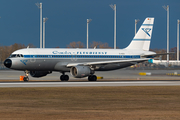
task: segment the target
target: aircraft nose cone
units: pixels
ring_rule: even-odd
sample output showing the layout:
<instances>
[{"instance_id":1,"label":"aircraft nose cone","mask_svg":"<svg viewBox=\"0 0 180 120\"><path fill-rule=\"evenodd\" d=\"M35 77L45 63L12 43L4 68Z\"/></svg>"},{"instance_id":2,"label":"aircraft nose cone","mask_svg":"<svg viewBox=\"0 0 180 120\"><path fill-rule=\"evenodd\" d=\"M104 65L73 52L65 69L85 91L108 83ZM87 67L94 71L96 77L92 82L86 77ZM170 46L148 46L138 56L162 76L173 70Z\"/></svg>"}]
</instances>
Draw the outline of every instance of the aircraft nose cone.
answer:
<instances>
[{"instance_id":1,"label":"aircraft nose cone","mask_svg":"<svg viewBox=\"0 0 180 120\"><path fill-rule=\"evenodd\" d=\"M10 68L12 64L12 61L10 59L6 59L4 62L4 65L8 68Z\"/></svg>"}]
</instances>

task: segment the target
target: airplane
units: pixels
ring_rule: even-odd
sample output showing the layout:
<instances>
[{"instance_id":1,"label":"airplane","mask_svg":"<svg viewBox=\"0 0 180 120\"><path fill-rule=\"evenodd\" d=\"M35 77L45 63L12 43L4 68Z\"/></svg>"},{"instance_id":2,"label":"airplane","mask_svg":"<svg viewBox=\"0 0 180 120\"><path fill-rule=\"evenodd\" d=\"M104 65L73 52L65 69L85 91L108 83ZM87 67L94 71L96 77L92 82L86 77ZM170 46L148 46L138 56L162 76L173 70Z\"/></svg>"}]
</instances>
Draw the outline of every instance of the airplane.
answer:
<instances>
[{"instance_id":1,"label":"airplane","mask_svg":"<svg viewBox=\"0 0 180 120\"><path fill-rule=\"evenodd\" d=\"M77 78L81 78L88 77L88 81L97 81L97 76L95 75L95 71L106 71L119 69L131 66L132 65L146 61L147 61L151 58L157 54L149 50L152 33L154 21L153 17L146 18L131 42L126 48L122 49L72 49L64 48L66 49L58 48L28 48L22 49L15 51L4 61L4 65L8 68L16 70L25 71L25 76L23 80L25 81L29 81L29 72L32 77L42 77L55 71L63 74L59 77L61 81L68 81L70 77L64 73L70 72L73 77Z\"/></svg>"},{"instance_id":2,"label":"airplane","mask_svg":"<svg viewBox=\"0 0 180 120\"><path fill-rule=\"evenodd\" d=\"M169 60L167 63L167 60L161 60L149 59L148 62L151 63L159 65L164 65L165 67L172 66L180 66L180 61L174 60Z\"/></svg>"}]
</instances>

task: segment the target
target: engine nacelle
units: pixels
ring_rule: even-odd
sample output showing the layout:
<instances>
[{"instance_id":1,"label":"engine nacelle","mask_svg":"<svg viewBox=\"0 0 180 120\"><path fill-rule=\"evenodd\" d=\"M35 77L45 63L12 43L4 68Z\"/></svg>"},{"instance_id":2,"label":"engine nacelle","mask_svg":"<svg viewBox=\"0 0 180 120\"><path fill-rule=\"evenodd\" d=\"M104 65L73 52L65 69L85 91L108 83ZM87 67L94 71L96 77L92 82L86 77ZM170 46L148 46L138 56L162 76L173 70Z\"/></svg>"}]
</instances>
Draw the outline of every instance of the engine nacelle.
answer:
<instances>
[{"instance_id":1,"label":"engine nacelle","mask_svg":"<svg viewBox=\"0 0 180 120\"><path fill-rule=\"evenodd\" d=\"M30 71L30 75L33 77L42 77L47 75L48 74L53 73L50 71Z\"/></svg>"},{"instance_id":2,"label":"engine nacelle","mask_svg":"<svg viewBox=\"0 0 180 120\"><path fill-rule=\"evenodd\" d=\"M72 75L76 78L81 78L86 77L92 74L94 74L94 70L93 72L88 66L74 66L76 67L72 67L70 70L71 75Z\"/></svg>"}]
</instances>

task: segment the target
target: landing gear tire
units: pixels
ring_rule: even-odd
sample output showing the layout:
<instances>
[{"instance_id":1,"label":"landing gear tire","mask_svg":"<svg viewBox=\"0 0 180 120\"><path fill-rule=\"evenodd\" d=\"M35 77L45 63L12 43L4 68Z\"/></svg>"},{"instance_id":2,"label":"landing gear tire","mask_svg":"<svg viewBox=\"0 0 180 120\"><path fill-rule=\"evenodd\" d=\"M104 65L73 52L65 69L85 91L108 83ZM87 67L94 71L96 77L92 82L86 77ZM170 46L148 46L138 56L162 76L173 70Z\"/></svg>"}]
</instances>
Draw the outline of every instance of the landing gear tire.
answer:
<instances>
[{"instance_id":1,"label":"landing gear tire","mask_svg":"<svg viewBox=\"0 0 180 120\"><path fill-rule=\"evenodd\" d=\"M67 75L61 75L60 78L61 81L68 81L69 80L69 76Z\"/></svg>"},{"instance_id":2,"label":"landing gear tire","mask_svg":"<svg viewBox=\"0 0 180 120\"><path fill-rule=\"evenodd\" d=\"M95 75L90 75L89 77L88 75L88 80L91 81L96 81L97 80L97 76Z\"/></svg>"},{"instance_id":3,"label":"landing gear tire","mask_svg":"<svg viewBox=\"0 0 180 120\"><path fill-rule=\"evenodd\" d=\"M28 70L24 71L25 73L25 77L23 78L24 82L28 82L29 81L28 74L29 76L29 71Z\"/></svg>"},{"instance_id":4,"label":"landing gear tire","mask_svg":"<svg viewBox=\"0 0 180 120\"><path fill-rule=\"evenodd\" d=\"M23 78L24 82L28 82L29 80L30 79L26 76Z\"/></svg>"}]
</instances>

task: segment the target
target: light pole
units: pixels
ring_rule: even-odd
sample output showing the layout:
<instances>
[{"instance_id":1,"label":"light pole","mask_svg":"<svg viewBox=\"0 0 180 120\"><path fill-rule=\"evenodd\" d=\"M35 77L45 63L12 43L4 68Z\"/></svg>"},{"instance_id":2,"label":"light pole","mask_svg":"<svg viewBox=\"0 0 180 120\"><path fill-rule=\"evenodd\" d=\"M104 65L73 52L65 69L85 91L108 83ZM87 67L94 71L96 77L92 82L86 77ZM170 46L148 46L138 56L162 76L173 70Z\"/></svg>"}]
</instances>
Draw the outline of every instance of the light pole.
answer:
<instances>
[{"instance_id":1,"label":"light pole","mask_svg":"<svg viewBox=\"0 0 180 120\"><path fill-rule=\"evenodd\" d=\"M177 23L177 61L179 61L179 28L180 20L178 18Z\"/></svg>"},{"instance_id":2,"label":"light pole","mask_svg":"<svg viewBox=\"0 0 180 120\"><path fill-rule=\"evenodd\" d=\"M135 36L136 34L136 26L137 24L140 20L139 19L135 19Z\"/></svg>"},{"instance_id":3,"label":"light pole","mask_svg":"<svg viewBox=\"0 0 180 120\"><path fill-rule=\"evenodd\" d=\"M114 10L114 49L116 49L116 4L112 5L111 3L110 7Z\"/></svg>"},{"instance_id":4,"label":"light pole","mask_svg":"<svg viewBox=\"0 0 180 120\"><path fill-rule=\"evenodd\" d=\"M42 3L35 3L36 5L40 10L40 48L42 48Z\"/></svg>"},{"instance_id":5,"label":"light pole","mask_svg":"<svg viewBox=\"0 0 180 120\"><path fill-rule=\"evenodd\" d=\"M47 17L45 18L43 18L43 48L45 48L45 22L49 19Z\"/></svg>"},{"instance_id":6,"label":"light pole","mask_svg":"<svg viewBox=\"0 0 180 120\"><path fill-rule=\"evenodd\" d=\"M169 5L165 6L164 4L163 8L167 11L167 53L169 53ZM167 54L167 63L169 63L169 54Z\"/></svg>"},{"instance_id":7,"label":"light pole","mask_svg":"<svg viewBox=\"0 0 180 120\"><path fill-rule=\"evenodd\" d=\"M87 50L88 48L88 36L89 38L88 27L89 23L93 20L91 19L87 19Z\"/></svg>"}]
</instances>

